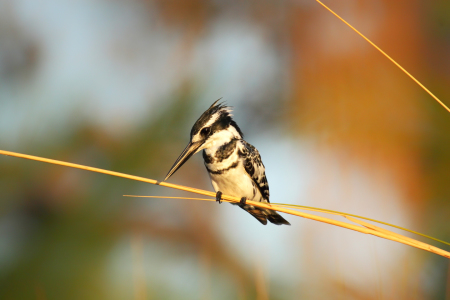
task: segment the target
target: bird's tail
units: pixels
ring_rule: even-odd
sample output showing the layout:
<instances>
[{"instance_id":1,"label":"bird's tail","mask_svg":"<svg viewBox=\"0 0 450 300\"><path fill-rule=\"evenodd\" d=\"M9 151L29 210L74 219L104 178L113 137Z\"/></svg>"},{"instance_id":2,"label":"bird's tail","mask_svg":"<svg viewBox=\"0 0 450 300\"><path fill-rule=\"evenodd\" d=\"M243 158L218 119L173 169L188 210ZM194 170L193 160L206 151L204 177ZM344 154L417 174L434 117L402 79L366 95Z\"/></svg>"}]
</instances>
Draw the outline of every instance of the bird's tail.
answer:
<instances>
[{"instance_id":1,"label":"bird's tail","mask_svg":"<svg viewBox=\"0 0 450 300\"><path fill-rule=\"evenodd\" d=\"M275 211L271 210L269 210L270 214L267 217L268 220L272 223L276 225L291 225L291 224Z\"/></svg>"},{"instance_id":2,"label":"bird's tail","mask_svg":"<svg viewBox=\"0 0 450 300\"><path fill-rule=\"evenodd\" d=\"M245 210L253 216L260 222L264 225L266 225L268 220L272 223L276 225L291 225L290 223L281 216L275 211L266 209L261 209L251 205L240 205L241 208Z\"/></svg>"}]
</instances>

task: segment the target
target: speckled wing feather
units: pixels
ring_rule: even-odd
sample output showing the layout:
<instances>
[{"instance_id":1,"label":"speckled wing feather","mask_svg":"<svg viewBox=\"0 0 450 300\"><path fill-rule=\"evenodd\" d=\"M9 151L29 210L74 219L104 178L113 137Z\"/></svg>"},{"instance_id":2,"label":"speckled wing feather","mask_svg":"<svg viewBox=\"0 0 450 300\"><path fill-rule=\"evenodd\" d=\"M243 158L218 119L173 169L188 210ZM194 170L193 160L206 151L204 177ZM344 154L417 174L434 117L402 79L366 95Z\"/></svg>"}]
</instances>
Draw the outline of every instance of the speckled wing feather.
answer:
<instances>
[{"instance_id":1,"label":"speckled wing feather","mask_svg":"<svg viewBox=\"0 0 450 300\"><path fill-rule=\"evenodd\" d=\"M265 172L265 168L261 160L260 154L256 148L243 140L240 141L242 146L240 149L241 153L240 154L244 161L244 169L251 177L255 187L257 187L261 194L263 199L260 201L269 203L269 188ZM287 221L275 211L267 209L258 208L251 205L240 206L252 215L263 224L266 225L268 220L272 223L278 225L284 224L289 225L291 224Z\"/></svg>"},{"instance_id":2,"label":"speckled wing feather","mask_svg":"<svg viewBox=\"0 0 450 300\"><path fill-rule=\"evenodd\" d=\"M249 174L257 188L258 188L264 200L270 203L269 198L270 196L268 182L265 173L265 168L262 162L260 155L258 151L255 147L243 140L241 140L242 144L241 150L242 152L241 154L244 159L244 167L247 173Z\"/></svg>"}]
</instances>

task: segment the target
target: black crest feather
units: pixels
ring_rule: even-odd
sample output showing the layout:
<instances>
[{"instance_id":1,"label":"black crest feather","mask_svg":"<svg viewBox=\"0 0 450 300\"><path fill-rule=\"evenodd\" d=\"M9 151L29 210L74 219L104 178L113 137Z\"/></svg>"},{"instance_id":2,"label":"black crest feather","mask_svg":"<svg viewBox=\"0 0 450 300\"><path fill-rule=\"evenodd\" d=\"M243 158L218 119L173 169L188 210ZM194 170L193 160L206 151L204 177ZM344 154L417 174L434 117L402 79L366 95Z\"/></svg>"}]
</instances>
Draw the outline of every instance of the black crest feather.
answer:
<instances>
[{"instance_id":1,"label":"black crest feather","mask_svg":"<svg viewBox=\"0 0 450 300\"><path fill-rule=\"evenodd\" d=\"M232 118L230 113L232 108L228 106L223 102L218 102L223 98L220 98L214 102L200 117L193 126L191 130L191 136L196 134L204 127L213 116L218 113L220 114L218 118L213 127L213 131L222 129L227 128L230 124L235 128L243 139L243 134L242 132L236 123Z\"/></svg>"}]
</instances>

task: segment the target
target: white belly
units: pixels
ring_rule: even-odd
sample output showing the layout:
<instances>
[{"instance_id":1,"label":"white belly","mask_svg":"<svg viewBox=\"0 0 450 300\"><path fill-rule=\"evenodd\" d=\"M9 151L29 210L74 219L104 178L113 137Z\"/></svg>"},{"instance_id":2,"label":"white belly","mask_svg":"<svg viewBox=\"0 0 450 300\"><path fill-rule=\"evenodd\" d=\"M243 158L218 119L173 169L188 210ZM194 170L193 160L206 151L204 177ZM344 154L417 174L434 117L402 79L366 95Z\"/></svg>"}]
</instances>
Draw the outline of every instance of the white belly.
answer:
<instances>
[{"instance_id":1,"label":"white belly","mask_svg":"<svg viewBox=\"0 0 450 300\"><path fill-rule=\"evenodd\" d=\"M242 163L241 161L237 167L229 170L222 174L213 174L209 173L211 178L212 184L216 192L221 191L225 195L235 196L240 198L245 197L249 200L257 201L261 201L261 195L258 188L254 185L253 181L247 173L243 167Z\"/></svg>"}]
</instances>

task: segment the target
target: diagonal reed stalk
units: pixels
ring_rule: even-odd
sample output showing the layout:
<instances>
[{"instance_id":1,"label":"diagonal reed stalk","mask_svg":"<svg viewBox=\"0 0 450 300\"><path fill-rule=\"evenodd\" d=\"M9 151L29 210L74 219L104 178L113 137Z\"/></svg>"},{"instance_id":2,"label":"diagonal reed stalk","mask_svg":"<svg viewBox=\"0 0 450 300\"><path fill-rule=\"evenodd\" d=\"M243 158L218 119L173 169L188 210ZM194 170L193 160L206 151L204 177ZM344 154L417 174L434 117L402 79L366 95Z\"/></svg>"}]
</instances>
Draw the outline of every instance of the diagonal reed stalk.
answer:
<instances>
[{"instance_id":1,"label":"diagonal reed stalk","mask_svg":"<svg viewBox=\"0 0 450 300\"><path fill-rule=\"evenodd\" d=\"M338 211L326 209L307 206L301 205L288 204L278 203L271 203L272 206L276 205L284 207L289 208L319 212L346 217L354 217L374 222L395 228L415 234L450 246L450 243L415 231L388 223L373 219L353 214L346 213ZM144 195L146 196L134 195L124 195L124 197L147 198L173 199L197 200L204 201L216 201L215 199L197 198L180 197L160 196L152 196Z\"/></svg>"},{"instance_id":2,"label":"diagonal reed stalk","mask_svg":"<svg viewBox=\"0 0 450 300\"><path fill-rule=\"evenodd\" d=\"M443 107L449 112L450 112L450 108L448 107L437 97L420 82L398 63L380 48L374 43L360 32L341 17L327 6L320 1L316 0L317 2L334 15L340 20L348 26L364 39L393 63L400 69L408 76L417 84L423 89L433 98Z\"/></svg>"},{"instance_id":3,"label":"diagonal reed stalk","mask_svg":"<svg viewBox=\"0 0 450 300\"><path fill-rule=\"evenodd\" d=\"M347 219L362 226L360 226L319 216L297 211L283 207L279 205L269 204L247 200L247 203L260 208L265 208L325 223L341 227L391 240L408 245L446 257L450 259L450 252L393 232L353 218L349 216L346 216ZM130 179L167 187L187 191L206 196L215 197L215 193L213 192L183 186L132 175L76 164L72 163L23 154L8 151L0 150L0 154L4 155L22 158L79 169ZM241 198L226 195L222 195L223 201L238 203Z\"/></svg>"}]
</instances>

